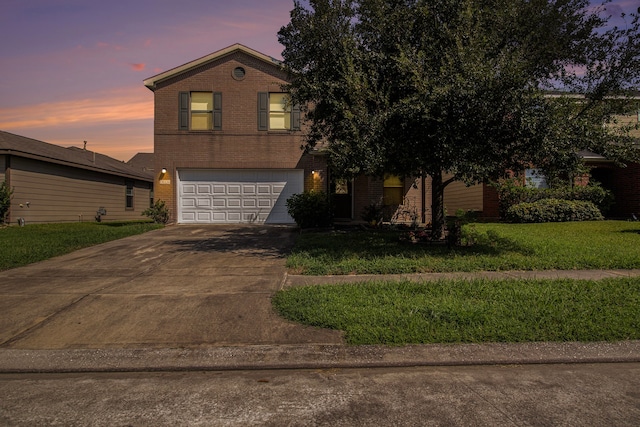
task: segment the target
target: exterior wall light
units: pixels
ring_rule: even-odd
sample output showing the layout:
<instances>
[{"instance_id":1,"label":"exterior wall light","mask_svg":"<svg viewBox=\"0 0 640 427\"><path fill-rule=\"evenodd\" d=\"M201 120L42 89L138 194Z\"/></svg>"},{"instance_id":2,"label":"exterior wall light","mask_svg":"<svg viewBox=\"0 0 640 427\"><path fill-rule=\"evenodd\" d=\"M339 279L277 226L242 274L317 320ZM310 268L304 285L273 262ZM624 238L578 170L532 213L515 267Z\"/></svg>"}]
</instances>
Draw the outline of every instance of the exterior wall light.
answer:
<instances>
[{"instance_id":1,"label":"exterior wall light","mask_svg":"<svg viewBox=\"0 0 640 427\"><path fill-rule=\"evenodd\" d=\"M167 173L167 169L166 168L162 168L161 171L162 174L166 174Z\"/></svg>"}]
</instances>

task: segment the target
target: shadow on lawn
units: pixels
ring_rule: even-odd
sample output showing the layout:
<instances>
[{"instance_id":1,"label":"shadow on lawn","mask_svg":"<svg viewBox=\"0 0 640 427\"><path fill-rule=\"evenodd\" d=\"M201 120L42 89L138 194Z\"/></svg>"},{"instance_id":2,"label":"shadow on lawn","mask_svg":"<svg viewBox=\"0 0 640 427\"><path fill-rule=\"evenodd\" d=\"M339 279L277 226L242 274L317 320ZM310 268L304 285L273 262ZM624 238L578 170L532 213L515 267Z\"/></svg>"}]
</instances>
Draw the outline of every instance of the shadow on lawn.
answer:
<instances>
[{"instance_id":1,"label":"shadow on lawn","mask_svg":"<svg viewBox=\"0 0 640 427\"><path fill-rule=\"evenodd\" d=\"M636 229L625 229L627 230L622 230L619 232L623 233L636 234L640 234L640 230Z\"/></svg>"},{"instance_id":2,"label":"shadow on lawn","mask_svg":"<svg viewBox=\"0 0 640 427\"><path fill-rule=\"evenodd\" d=\"M374 259L386 256L417 258L424 256L447 256L453 254L457 256L475 256L479 255L498 256L504 253L516 253L527 256L533 255L534 251L509 238L503 237L490 230L485 234L474 236L472 245L450 247L443 243L413 243L400 239L406 232L391 230L370 230L366 231L328 232L307 233L300 237L292 253L305 253L314 258L337 261L352 257L357 257L363 259Z\"/></svg>"}]
</instances>

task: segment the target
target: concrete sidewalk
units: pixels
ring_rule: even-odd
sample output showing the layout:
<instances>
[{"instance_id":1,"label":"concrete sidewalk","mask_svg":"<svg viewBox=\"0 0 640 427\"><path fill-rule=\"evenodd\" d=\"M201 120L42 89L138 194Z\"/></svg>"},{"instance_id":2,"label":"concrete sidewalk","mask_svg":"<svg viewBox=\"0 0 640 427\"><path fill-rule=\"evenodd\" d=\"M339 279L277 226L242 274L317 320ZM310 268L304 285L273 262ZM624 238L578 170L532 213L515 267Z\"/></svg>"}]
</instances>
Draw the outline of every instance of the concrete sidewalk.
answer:
<instances>
[{"instance_id":1,"label":"concrete sidewalk","mask_svg":"<svg viewBox=\"0 0 640 427\"><path fill-rule=\"evenodd\" d=\"M406 280L419 282L424 281L453 280L469 280L480 279L503 280L514 279L525 280L548 279L565 279L598 280L610 278L640 277L640 268L630 270L559 270L537 271L491 271L471 272L437 273L398 274L376 275L349 275L315 276L287 275L285 282L286 287L326 284L348 283L381 280Z\"/></svg>"},{"instance_id":2,"label":"concrete sidewalk","mask_svg":"<svg viewBox=\"0 0 640 427\"><path fill-rule=\"evenodd\" d=\"M535 363L640 362L640 341L613 343L555 343L411 346L401 347L370 346L358 347L345 346L341 332L303 326L281 319L271 308L271 295L282 287L382 278L420 280L479 277L470 273L375 276L339 276L315 277L286 275L284 262L295 236L293 228L268 226L175 226L77 251L61 257L0 273L0 372L88 372L353 367ZM502 278L521 277L532 278L550 277L597 278L640 275L640 270L627 271L518 272L480 273L481 277Z\"/></svg>"}]
</instances>

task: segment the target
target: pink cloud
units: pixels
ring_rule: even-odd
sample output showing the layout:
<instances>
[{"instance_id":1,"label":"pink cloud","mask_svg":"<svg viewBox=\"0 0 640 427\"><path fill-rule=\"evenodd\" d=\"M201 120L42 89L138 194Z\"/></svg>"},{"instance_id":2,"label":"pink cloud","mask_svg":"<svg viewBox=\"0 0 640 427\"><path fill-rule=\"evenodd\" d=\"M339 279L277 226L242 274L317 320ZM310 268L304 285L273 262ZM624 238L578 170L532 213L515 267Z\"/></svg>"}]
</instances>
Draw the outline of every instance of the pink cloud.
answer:
<instances>
[{"instance_id":1,"label":"pink cloud","mask_svg":"<svg viewBox=\"0 0 640 427\"><path fill-rule=\"evenodd\" d=\"M131 63L129 64L134 71L143 71L145 68L146 64L142 63Z\"/></svg>"},{"instance_id":2,"label":"pink cloud","mask_svg":"<svg viewBox=\"0 0 640 427\"><path fill-rule=\"evenodd\" d=\"M114 93L103 93L91 98L74 99L8 108L0 108L0 129L17 129L47 127L56 127L79 123L92 124L97 125L103 123L148 119L153 118L153 99L146 94L143 89L137 88L134 90L121 90ZM38 110L38 114L32 113Z\"/></svg>"}]
</instances>

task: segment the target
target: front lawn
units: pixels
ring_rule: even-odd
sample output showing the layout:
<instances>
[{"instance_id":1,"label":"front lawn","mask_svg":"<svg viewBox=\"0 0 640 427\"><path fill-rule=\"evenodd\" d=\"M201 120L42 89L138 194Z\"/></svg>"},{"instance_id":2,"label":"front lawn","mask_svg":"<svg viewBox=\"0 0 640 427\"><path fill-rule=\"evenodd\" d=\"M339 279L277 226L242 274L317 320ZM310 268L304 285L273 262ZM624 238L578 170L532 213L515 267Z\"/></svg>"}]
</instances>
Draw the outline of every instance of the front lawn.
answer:
<instances>
[{"instance_id":1,"label":"front lawn","mask_svg":"<svg viewBox=\"0 0 640 427\"><path fill-rule=\"evenodd\" d=\"M415 244L400 240L404 232L389 230L370 230L322 232L304 232L298 238L295 246L287 261L288 270L294 274L320 275L333 274L381 274L427 272L570 269L623 269L640 268L640 222L614 221L596 221L590 222L527 224L479 223L465 225L463 230L466 237L475 240L475 245L450 248L441 245Z\"/></svg>"},{"instance_id":2,"label":"front lawn","mask_svg":"<svg viewBox=\"0 0 640 427\"><path fill-rule=\"evenodd\" d=\"M291 288L278 292L273 298L274 307L285 318L307 325L342 330L349 344L381 344L394 345L436 343L520 342L551 341L612 341L640 339L640 277L597 281L569 280L502 281L497 280L447 281L420 283L407 281L393 282L372 282Z\"/></svg>"},{"instance_id":3,"label":"front lawn","mask_svg":"<svg viewBox=\"0 0 640 427\"><path fill-rule=\"evenodd\" d=\"M136 221L132 222L109 222L95 223L91 222L79 223L44 224L29 224L23 227L12 226L0 228L0 271L21 266L71 252L78 249L145 232L162 227L162 225L146 222Z\"/></svg>"}]
</instances>

